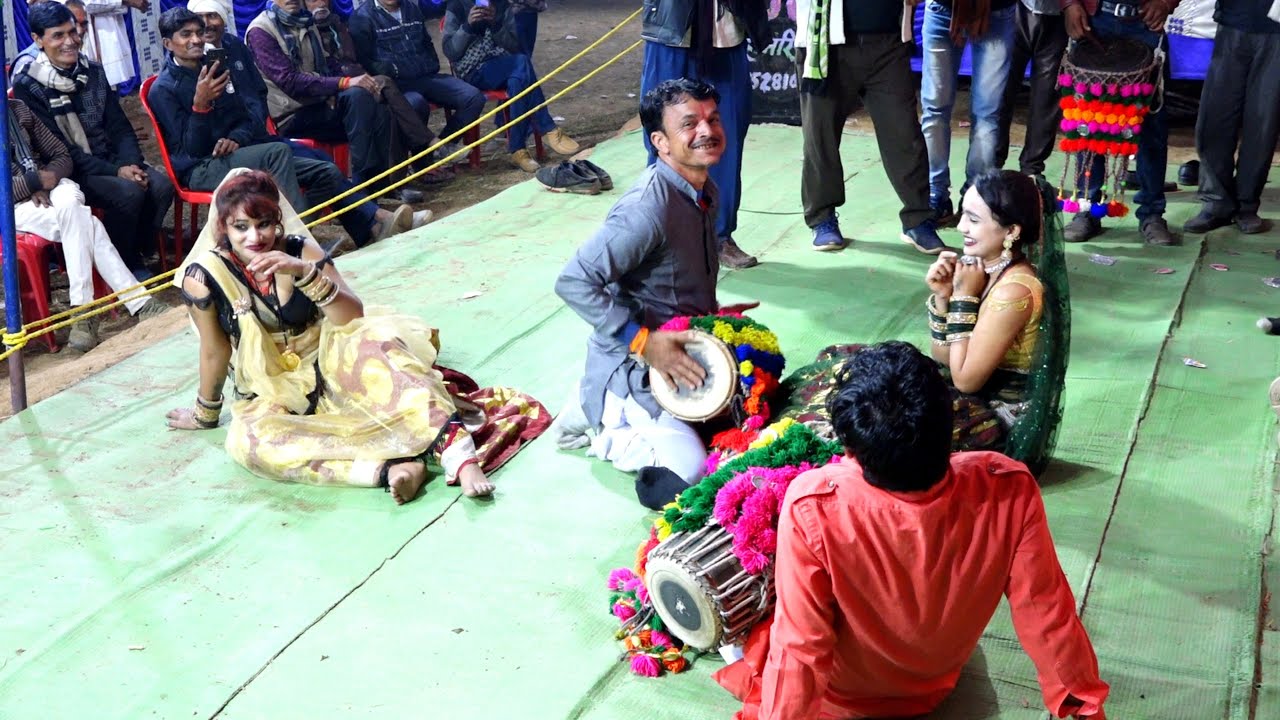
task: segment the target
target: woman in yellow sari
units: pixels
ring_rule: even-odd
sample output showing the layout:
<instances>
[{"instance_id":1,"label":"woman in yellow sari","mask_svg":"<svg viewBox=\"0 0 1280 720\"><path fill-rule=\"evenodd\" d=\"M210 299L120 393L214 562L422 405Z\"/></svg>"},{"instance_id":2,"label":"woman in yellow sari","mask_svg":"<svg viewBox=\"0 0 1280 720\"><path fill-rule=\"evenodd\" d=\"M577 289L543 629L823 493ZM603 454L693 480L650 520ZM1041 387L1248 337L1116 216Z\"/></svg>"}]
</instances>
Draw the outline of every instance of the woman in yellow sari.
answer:
<instances>
[{"instance_id":1,"label":"woman in yellow sari","mask_svg":"<svg viewBox=\"0 0 1280 720\"><path fill-rule=\"evenodd\" d=\"M217 427L223 402L222 390L228 374L240 399L232 404L226 444L228 452L247 469L269 478L315 484L385 487L399 504L413 499L425 482L427 460L438 460L450 485L460 483L466 496L490 495L494 488L481 466L480 457L500 463L514 453L509 424L492 433L481 407L451 393L435 362L439 346L436 331L412 316L369 313L344 281L329 256L307 232L269 175L256 170L230 174L214 194L214 215L176 278L200 338L199 389L195 406L168 412L170 428L193 430ZM521 419L535 418L535 436L548 422L544 407L506 390L496 405L519 404ZM503 443L501 452L485 454L471 435L484 428L485 444ZM527 440L528 425L519 426L516 441Z\"/></svg>"}]
</instances>

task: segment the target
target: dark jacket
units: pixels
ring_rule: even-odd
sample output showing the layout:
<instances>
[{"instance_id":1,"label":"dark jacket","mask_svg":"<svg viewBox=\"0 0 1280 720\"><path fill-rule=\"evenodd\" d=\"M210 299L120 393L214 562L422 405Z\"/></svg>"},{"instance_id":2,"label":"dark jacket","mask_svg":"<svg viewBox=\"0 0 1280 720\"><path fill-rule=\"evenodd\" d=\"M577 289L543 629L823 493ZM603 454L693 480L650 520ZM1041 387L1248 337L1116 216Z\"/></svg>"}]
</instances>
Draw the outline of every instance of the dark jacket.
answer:
<instances>
[{"instance_id":1,"label":"dark jacket","mask_svg":"<svg viewBox=\"0 0 1280 720\"><path fill-rule=\"evenodd\" d=\"M442 47L446 55L452 63L459 63L472 43L481 38L486 28L474 28L467 22L467 18L474 4L473 0L449 0L446 6L445 25L442 40ZM515 13L506 0L491 0L491 6L494 12L493 29L493 38L496 45L512 54L523 54L522 45L515 23Z\"/></svg>"},{"instance_id":2,"label":"dark jacket","mask_svg":"<svg viewBox=\"0 0 1280 720\"><path fill-rule=\"evenodd\" d=\"M57 125L41 85L24 72L14 80L14 97L23 101L37 118L52 131L54 135L68 147L75 167L73 180L89 176L115 176L120 168L127 165L144 165L144 159L133 127L120 106L117 92L111 88L101 65L89 61L88 66L89 83L72 101L93 152L87 152L64 136ZM102 99L102 121L98 123L87 122L82 102L85 92Z\"/></svg>"},{"instance_id":3,"label":"dark jacket","mask_svg":"<svg viewBox=\"0 0 1280 720\"><path fill-rule=\"evenodd\" d=\"M692 28L694 13L700 2L711 2L715 0L644 0L642 38L648 41L670 46L680 46ZM769 27L765 0L734 0L728 4L731 10L737 7L741 12L735 14L744 26L747 37L755 48L766 48L772 41L772 34Z\"/></svg>"},{"instance_id":4,"label":"dark jacket","mask_svg":"<svg viewBox=\"0 0 1280 720\"><path fill-rule=\"evenodd\" d=\"M267 116L267 88L262 76L247 45L232 33L224 33L222 48L226 50L228 67L231 74L231 83L235 88L237 94L251 116L265 129Z\"/></svg>"},{"instance_id":5,"label":"dark jacket","mask_svg":"<svg viewBox=\"0 0 1280 720\"><path fill-rule=\"evenodd\" d=\"M1280 24L1266 16L1273 0L1218 0L1213 18L1217 23L1243 32L1271 34L1280 33Z\"/></svg>"},{"instance_id":6,"label":"dark jacket","mask_svg":"<svg viewBox=\"0 0 1280 720\"><path fill-rule=\"evenodd\" d=\"M350 16L348 24L359 62L373 74L390 76L395 79L420 77L438 74L441 68L440 60L427 29L425 16L415 0L401 0L400 9L402 19L398 21L375 0L365 0Z\"/></svg>"},{"instance_id":7,"label":"dark jacket","mask_svg":"<svg viewBox=\"0 0 1280 720\"><path fill-rule=\"evenodd\" d=\"M234 93L225 92L213 102L212 110L204 113L194 112L193 105L198 74L167 57L164 65L151 89L148 100L164 138L175 175L185 183L194 167L211 156L214 146L219 139L226 138L234 141L243 147L270 141L264 125L249 110L241 98L239 89Z\"/></svg>"}]
</instances>

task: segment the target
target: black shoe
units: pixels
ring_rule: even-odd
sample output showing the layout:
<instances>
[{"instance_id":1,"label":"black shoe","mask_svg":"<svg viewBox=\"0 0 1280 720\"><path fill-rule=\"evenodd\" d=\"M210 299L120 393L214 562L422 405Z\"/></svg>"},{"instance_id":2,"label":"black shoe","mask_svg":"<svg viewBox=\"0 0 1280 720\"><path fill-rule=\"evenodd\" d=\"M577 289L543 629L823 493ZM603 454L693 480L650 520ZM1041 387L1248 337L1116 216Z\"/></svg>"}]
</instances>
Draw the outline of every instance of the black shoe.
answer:
<instances>
[{"instance_id":1,"label":"black shoe","mask_svg":"<svg viewBox=\"0 0 1280 720\"><path fill-rule=\"evenodd\" d=\"M1102 230L1101 221L1087 212L1078 212L1064 228L1064 239L1068 242L1085 242L1101 234Z\"/></svg>"},{"instance_id":2,"label":"black shoe","mask_svg":"<svg viewBox=\"0 0 1280 720\"><path fill-rule=\"evenodd\" d=\"M601 191L609 191L613 189L614 185L610 175L604 169L597 165L586 160L577 160L571 162L582 174L589 177L594 176L599 182Z\"/></svg>"},{"instance_id":3,"label":"black shoe","mask_svg":"<svg viewBox=\"0 0 1280 720\"><path fill-rule=\"evenodd\" d=\"M535 173L535 177L539 183L552 192L591 195L598 195L601 191L601 182L593 175L585 174L582 169L570 162L562 162L556 165L539 168Z\"/></svg>"},{"instance_id":4,"label":"black shoe","mask_svg":"<svg viewBox=\"0 0 1280 720\"><path fill-rule=\"evenodd\" d=\"M1199 180L1200 160L1191 160L1182 164L1179 168L1177 176L1177 184L1185 186L1199 186Z\"/></svg>"},{"instance_id":5,"label":"black shoe","mask_svg":"<svg viewBox=\"0 0 1280 720\"><path fill-rule=\"evenodd\" d=\"M1274 317L1263 317L1258 320L1256 324L1258 328L1268 335L1280 335L1280 318Z\"/></svg>"},{"instance_id":6,"label":"black shoe","mask_svg":"<svg viewBox=\"0 0 1280 720\"><path fill-rule=\"evenodd\" d=\"M425 199L425 194L421 191L406 187L399 188L399 199L400 203L408 205L422 203Z\"/></svg>"},{"instance_id":7,"label":"black shoe","mask_svg":"<svg viewBox=\"0 0 1280 720\"><path fill-rule=\"evenodd\" d=\"M930 207L933 211L933 222L938 225L943 225L954 219L955 215L954 207L949 192L945 195L941 196L931 196L930 201Z\"/></svg>"},{"instance_id":8,"label":"black shoe","mask_svg":"<svg viewBox=\"0 0 1280 720\"><path fill-rule=\"evenodd\" d=\"M926 221L913 228L903 231L901 238L904 242L912 245L920 252L931 255L937 255L947 248L936 231L936 227L932 221Z\"/></svg>"},{"instance_id":9,"label":"black shoe","mask_svg":"<svg viewBox=\"0 0 1280 720\"><path fill-rule=\"evenodd\" d=\"M1255 234L1263 232L1266 226L1265 221L1255 212L1242 212L1237 214L1235 221L1240 232L1244 234Z\"/></svg>"},{"instance_id":10,"label":"black shoe","mask_svg":"<svg viewBox=\"0 0 1280 720\"><path fill-rule=\"evenodd\" d=\"M1140 232L1145 244L1155 246L1171 246L1180 244L1180 240L1170 232L1168 225L1162 216L1148 218L1140 224Z\"/></svg>"},{"instance_id":11,"label":"black shoe","mask_svg":"<svg viewBox=\"0 0 1280 720\"><path fill-rule=\"evenodd\" d=\"M1185 222L1183 226L1183 231L1194 234L1203 234L1208 232L1232 224L1231 218L1218 216L1213 214L1207 210L1201 210L1198 214Z\"/></svg>"}]
</instances>

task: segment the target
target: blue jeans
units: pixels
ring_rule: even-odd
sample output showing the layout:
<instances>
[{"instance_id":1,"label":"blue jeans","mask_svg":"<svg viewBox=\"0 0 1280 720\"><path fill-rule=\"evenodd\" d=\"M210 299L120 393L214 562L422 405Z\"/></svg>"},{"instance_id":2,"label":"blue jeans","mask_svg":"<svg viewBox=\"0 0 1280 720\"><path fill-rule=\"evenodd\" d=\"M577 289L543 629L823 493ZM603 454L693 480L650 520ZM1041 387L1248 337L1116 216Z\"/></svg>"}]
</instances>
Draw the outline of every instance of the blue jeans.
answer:
<instances>
[{"instance_id":1,"label":"blue jeans","mask_svg":"<svg viewBox=\"0 0 1280 720\"><path fill-rule=\"evenodd\" d=\"M440 133L441 138L448 136L477 119L482 114L486 98L477 88L454 76L437 73L432 75L397 79L396 84L407 100L425 121L429 117L430 109L428 103L444 108L447 112L447 121Z\"/></svg>"},{"instance_id":2,"label":"blue jeans","mask_svg":"<svg viewBox=\"0 0 1280 720\"><path fill-rule=\"evenodd\" d=\"M537 81L536 73L528 55L506 55L486 61L467 80L482 90L504 90L513 97ZM539 133L544 135L556 129L556 124L547 109L543 107L531 116L508 129L508 152L512 153L525 148L532 129L536 128ZM514 102L508 109L511 118L519 117L545 100L541 87L537 88Z\"/></svg>"},{"instance_id":3,"label":"blue jeans","mask_svg":"<svg viewBox=\"0 0 1280 720\"><path fill-rule=\"evenodd\" d=\"M1148 219L1162 217L1166 208L1164 186L1167 167L1168 135L1167 115L1158 96L1153 102L1160 104L1160 110L1149 114L1144 120L1138 140L1137 171L1140 188L1133 198L1137 208L1135 214L1140 224ZM1099 12L1089 19L1093 32L1100 37L1125 37L1137 40L1153 48L1160 47L1164 34L1151 31L1140 21L1123 21L1110 14ZM1102 155L1095 155L1091 170L1089 188L1091 202L1100 202L1101 188L1105 179L1105 161ZM1164 71L1169 68L1166 60Z\"/></svg>"},{"instance_id":4,"label":"blue jeans","mask_svg":"<svg viewBox=\"0 0 1280 720\"><path fill-rule=\"evenodd\" d=\"M707 58L706 67L700 70L698 61L689 48L680 48L646 41L641 81L641 96L665 80L685 77L704 81L716 88L720 95L719 109L726 140L721 160L710 168L710 176L720 193L716 229L718 238L731 237L737 226L737 217L741 199L741 175L743 148L750 124L752 92L746 42L734 48L717 49ZM649 165L657 161L656 153L647 134L642 132L644 145L649 152Z\"/></svg>"},{"instance_id":5,"label":"blue jeans","mask_svg":"<svg viewBox=\"0 0 1280 720\"><path fill-rule=\"evenodd\" d=\"M964 45L956 46L950 35L951 9L930 1L925 9L922 33L922 129L929 157L930 193L932 198L947 197L951 185L950 176L951 123L960 62ZM982 37L966 40L972 48L972 68L970 110L970 143L965 170L965 186L970 185L978 174L994 167L999 133L999 116L1008 79L1016 25L1016 6L991 13L988 31Z\"/></svg>"},{"instance_id":6,"label":"blue jeans","mask_svg":"<svg viewBox=\"0 0 1280 720\"><path fill-rule=\"evenodd\" d=\"M522 53L532 57L537 37L539 12L528 11L514 13L514 21L517 35L520 42Z\"/></svg>"}]
</instances>

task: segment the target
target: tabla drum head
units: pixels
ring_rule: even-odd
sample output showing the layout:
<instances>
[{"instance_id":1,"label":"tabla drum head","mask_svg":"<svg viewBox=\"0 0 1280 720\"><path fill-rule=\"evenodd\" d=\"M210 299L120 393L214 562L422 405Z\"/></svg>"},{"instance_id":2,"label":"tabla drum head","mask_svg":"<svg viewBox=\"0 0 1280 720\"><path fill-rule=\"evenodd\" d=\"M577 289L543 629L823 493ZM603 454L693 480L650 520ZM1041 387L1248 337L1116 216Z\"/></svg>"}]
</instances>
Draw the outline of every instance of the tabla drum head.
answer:
<instances>
[{"instance_id":1,"label":"tabla drum head","mask_svg":"<svg viewBox=\"0 0 1280 720\"><path fill-rule=\"evenodd\" d=\"M689 569L672 559L651 557L646 567L646 585L655 609L669 630L688 645L700 650L709 650L717 647L723 631L722 620L707 591L694 578Z\"/></svg>"},{"instance_id":2,"label":"tabla drum head","mask_svg":"<svg viewBox=\"0 0 1280 720\"><path fill-rule=\"evenodd\" d=\"M649 375L651 390L659 405L673 416L685 421L700 422L719 416L728 408L737 388L738 380L738 371L736 359L725 343L708 333L694 330L698 336L696 340L685 345L685 351L706 370L707 374L701 386L691 390L681 385L673 391L658 371L650 367Z\"/></svg>"}]
</instances>

